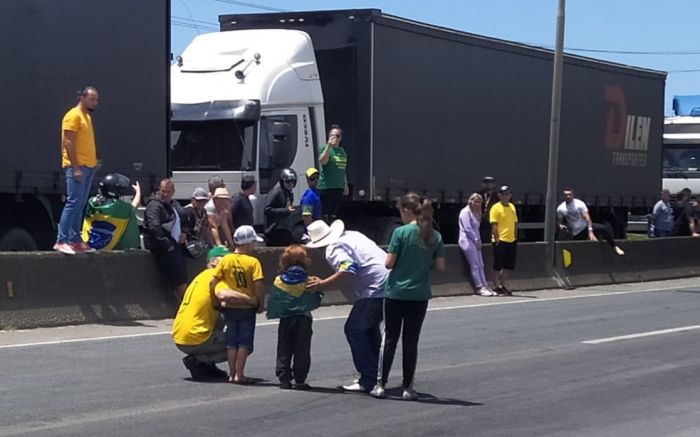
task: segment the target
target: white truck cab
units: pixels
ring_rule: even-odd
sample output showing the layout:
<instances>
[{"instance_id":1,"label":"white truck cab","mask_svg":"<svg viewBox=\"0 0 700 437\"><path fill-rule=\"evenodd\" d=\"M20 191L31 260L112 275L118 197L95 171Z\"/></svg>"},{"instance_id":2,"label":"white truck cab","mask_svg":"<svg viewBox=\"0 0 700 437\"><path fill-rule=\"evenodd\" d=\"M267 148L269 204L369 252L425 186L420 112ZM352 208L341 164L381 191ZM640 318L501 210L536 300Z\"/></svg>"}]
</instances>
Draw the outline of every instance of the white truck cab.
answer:
<instances>
[{"instance_id":1,"label":"white truck cab","mask_svg":"<svg viewBox=\"0 0 700 437\"><path fill-rule=\"evenodd\" d=\"M259 185L253 202L256 227L264 224L263 211L267 193L277 184L281 169L293 168L300 178L293 194L297 204L307 186L304 174L307 168L317 166L316 152L318 145L325 143L323 100L318 70L310 37L302 31L266 29L230 31L205 34L196 37L171 67L171 116L170 167L176 187L176 199L187 199L196 187L206 188L208 179L214 175L222 176L231 195L239 191L240 181L244 175L254 175Z\"/></svg>"},{"instance_id":2,"label":"white truck cab","mask_svg":"<svg viewBox=\"0 0 700 437\"><path fill-rule=\"evenodd\" d=\"M667 117L664 122L663 144L663 188L670 190L672 195L685 188L690 188L693 194L700 194L700 96L675 96L674 101L675 116Z\"/></svg>"}]
</instances>

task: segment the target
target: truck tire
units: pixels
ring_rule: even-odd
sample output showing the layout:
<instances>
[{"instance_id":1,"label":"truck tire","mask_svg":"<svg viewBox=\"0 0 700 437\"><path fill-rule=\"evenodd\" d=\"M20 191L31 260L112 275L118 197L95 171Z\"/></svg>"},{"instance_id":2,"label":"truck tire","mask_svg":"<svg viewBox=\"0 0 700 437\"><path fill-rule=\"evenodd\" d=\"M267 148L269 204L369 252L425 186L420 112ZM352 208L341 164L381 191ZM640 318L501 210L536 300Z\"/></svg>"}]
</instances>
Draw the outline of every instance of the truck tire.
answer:
<instances>
[{"instance_id":1,"label":"truck tire","mask_svg":"<svg viewBox=\"0 0 700 437\"><path fill-rule=\"evenodd\" d=\"M373 225L374 231L372 236L369 236L379 245L388 245L394 230L403 225L399 217L380 217L373 219Z\"/></svg>"},{"instance_id":2,"label":"truck tire","mask_svg":"<svg viewBox=\"0 0 700 437\"><path fill-rule=\"evenodd\" d=\"M38 250L38 244L29 232L22 228L16 227L5 227L0 229L0 252L17 251L34 251Z\"/></svg>"}]
</instances>

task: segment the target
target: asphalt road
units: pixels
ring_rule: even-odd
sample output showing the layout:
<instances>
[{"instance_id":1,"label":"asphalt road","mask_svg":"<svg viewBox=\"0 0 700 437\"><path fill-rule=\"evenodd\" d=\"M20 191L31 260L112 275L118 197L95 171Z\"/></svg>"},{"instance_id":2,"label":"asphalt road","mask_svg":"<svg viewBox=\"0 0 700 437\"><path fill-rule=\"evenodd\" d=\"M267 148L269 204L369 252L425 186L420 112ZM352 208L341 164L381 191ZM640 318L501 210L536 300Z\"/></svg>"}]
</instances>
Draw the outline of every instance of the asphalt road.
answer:
<instances>
[{"instance_id":1,"label":"asphalt road","mask_svg":"<svg viewBox=\"0 0 700 437\"><path fill-rule=\"evenodd\" d=\"M700 436L700 321L700 279L563 291L534 292L510 298L459 297L432 301L421 338L416 386L421 398L416 403L400 400L400 358L396 361L390 382L389 399L379 400L363 395L342 394L336 387L355 378L342 328L347 307L320 308L315 314L310 383L314 388L311 392L280 391L273 376L276 325L259 318L255 352L249 361L248 374L268 380L256 386L190 382L181 361L182 355L169 343L169 321L144 322L117 326L89 326L0 333L0 436L193 436L197 435L366 436L690 436Z\"/></svg>"}]
</instances>

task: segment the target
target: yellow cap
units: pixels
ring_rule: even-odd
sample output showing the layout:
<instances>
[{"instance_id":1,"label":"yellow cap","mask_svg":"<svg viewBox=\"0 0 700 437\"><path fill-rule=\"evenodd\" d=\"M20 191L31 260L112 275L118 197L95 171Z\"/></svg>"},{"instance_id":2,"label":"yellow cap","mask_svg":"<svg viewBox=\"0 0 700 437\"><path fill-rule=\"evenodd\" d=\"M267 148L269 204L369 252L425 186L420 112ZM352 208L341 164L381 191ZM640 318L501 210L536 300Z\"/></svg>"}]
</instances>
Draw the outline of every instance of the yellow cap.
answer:
<instances>
[{"instance_id":1,"label":"yellow cap","mask_svg":"<svg viewBox=\"0 0 700 437\"><path fill-rule=\"evenodd\" d=\"M319 172L316 168L312 167L306 170L306 176L310 178L311 177L314 175L319 173Z\"/></svg>"}]
</instances>

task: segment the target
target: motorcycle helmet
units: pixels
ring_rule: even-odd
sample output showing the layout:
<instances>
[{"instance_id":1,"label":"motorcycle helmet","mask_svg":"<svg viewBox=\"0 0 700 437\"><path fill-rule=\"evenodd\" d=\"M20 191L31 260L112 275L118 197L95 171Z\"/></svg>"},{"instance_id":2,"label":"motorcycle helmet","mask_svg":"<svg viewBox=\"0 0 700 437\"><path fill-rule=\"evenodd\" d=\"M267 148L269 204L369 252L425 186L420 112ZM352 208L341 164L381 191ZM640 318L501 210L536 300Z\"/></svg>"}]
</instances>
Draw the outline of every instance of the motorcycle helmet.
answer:
<instances>
[{"instance_id":1,"label":"motorcycle helmet","mask_svg":"<svg viewBox=\"0 0 700 437\"><path fill-rule=\"evenodd\" d=\"M296 184L298 179L297 174L294 169L288 168L286 168L281 171L279 178L280 182L284 187L284 182L293 182L294 187Z\"/></svg>"},{"instance_id":2,"label":"motorcycle helmet","mask_svg":"<svg viewBox=\"0 0 700 437\"><path fill-rule=\"evenodd\" d=\"M116 173L105 175L98 184L98 190L101 195L107 198L118 198L127 194L131 188L129 178L123 175Z\"/></svg>"}]
</instances>

